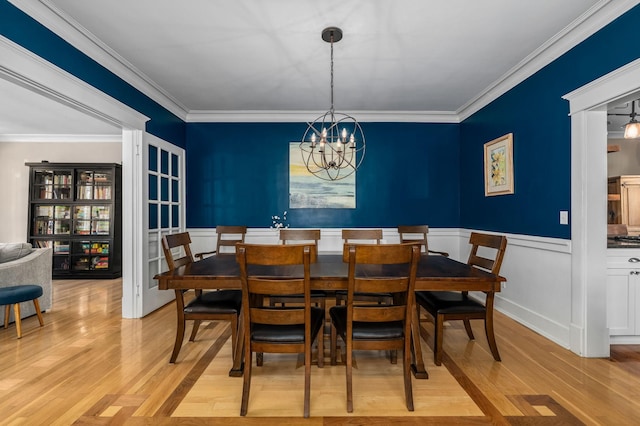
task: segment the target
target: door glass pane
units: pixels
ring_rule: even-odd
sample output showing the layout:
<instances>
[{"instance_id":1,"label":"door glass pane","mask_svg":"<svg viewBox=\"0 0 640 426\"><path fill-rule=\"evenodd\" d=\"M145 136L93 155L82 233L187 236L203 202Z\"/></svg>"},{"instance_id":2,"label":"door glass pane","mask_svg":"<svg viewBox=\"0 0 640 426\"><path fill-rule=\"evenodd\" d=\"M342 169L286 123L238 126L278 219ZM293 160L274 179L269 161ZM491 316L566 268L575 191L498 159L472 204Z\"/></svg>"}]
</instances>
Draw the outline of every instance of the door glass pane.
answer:
<instances>
[{"instance_id":1,"label":"door glass pane","mask_svg":"<svg viewBox=\"0 0 640 426\"><path fill-rule=\"evenodd\" d=\"M167 205L161 205L161 227L164 229L169 228L169 206Z\"/></svg>"},{"instance_id":2,"label":"door glass pane","mask_svg":"<svg viewBox=\"0 0 640 426\"><path fill-rule=\"evenodd\" d=\"M161 177L161 200L164 201L168 201L169 199L169 179L165 177Z\"/></svg>"},{"instance_id":3,"label":"door glass pane","mask_svg":"<svg viewBox=\"0 0 640 426\"><path fill-rule=\"evenodd\" d=\"M156 175L151 174L150 173L148 177L149 183L149 200L157 200L158 198L158 186L157 182L158 178Z\"/></svg>"},{"instance_id":4,"label":"door glass pane","mask_svg":"<svg viewBox=\"0 0 640 426\"><path fill-rule=\"evenodd\" d=\"M172 161L171 164L171 175L174 177L179 177L179 166L178 168L179 161L178 163L179 158L177 155L173 154L171 156Z\"/></svg>"},{"instance_id":5,"label":"door glass pane","mask_svg":"<svg viewBox=\"0 0 640 426\"><path fill-rule=\"evenodd\" d=\"M171 201L174 202L179 202L179 181L174 179L171 180L172 185L171 192Z\"/></svg>"},{"instance_id":6,"label":"door glass pane","mask_svg":"<svg viewBox=\"0 0 640 426\"><path fill-rule=\"evenodd\" d=\"M169 154L166 150L161 150L161 173L164 174L169 174Z\"/></svg>"},{"instance_id":7,"label":"door glass pane","mask_svg":"<svg viewBox=\"0 0 640 426\"><path fill-rule=\"evenodd\" d=\"M177 205L173 205L172 208L172 227L178 227L180 222L179 221L179 206Z\"/></svg>"},{"instance_id":8,"label":"door glass pane","mask_svg":"<svg viewBox=\"0 0 640 426\"><path fill-rule=\"evenodd\" d=\"M149 229L157 229L158 227L158 205L156 204L149 203Z\"/></svg>"},{"instance_id":9,"label":"door glass pane","mask_svg":"<svg viewBox=\"0 0 640 426\"><path fill-rule=\"evenodd\" d=\"M149 163L148 167L150 171L158 172L157 161L157 147L150 145L149 146Z\"/></svg>"}]
</instances>

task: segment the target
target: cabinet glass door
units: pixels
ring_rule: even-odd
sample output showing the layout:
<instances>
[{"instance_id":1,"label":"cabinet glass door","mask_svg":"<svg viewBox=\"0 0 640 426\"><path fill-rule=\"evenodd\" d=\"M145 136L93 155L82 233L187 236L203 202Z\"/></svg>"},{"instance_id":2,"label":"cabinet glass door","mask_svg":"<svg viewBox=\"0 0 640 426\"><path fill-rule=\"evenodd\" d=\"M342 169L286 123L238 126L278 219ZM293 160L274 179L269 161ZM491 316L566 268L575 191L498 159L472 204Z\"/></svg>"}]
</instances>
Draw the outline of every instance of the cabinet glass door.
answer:
<instances>
[{"instance_id":1,"label":"cabinet glass door","mask_svg":"<svg viewBox=\"0 0 640 426\"><path fill-rule=\"evenodd\" d=\"M104 270L109 268L109 256L110 246L109 242L85 240L71 243L73 247L72 254L72 269L78 271Z\"/></svg>"},{"instance_id":2,"label":"cabinet glass door","mask_svg":"<svg viewBox=\"0 0 640 426\"><path fill-rule=\"evenodd\" d=\"M110 206L107 205L93 206L91 220L92 218L91 229L91 233L95 235L108 235L110 232Z\"/></svg>"},{"instance_id":3,"label":"cabinet glass door","mask_svg":"<svg viewBox=\"0 0 640 426\"><path fill-rule=\"evenodd\" d=\"M77 199L80 200L86 199L87 200L93 199L98 200L110 200L112 197L112 193L113 175L111 171L84 170L78 172L76 177L77 181Z\"/></svg>"},{"instance_id":4,"label":"cabinet glass door","mask_svg":"<svg viewBox=\"0 0 640 426\"><path fill-rule=\"evenodd\" d=\"M87 205L81 206L74 206L74 234L79 235L89 235L91 232L91 206Z\"/></svg>"},{"instance_id":5,"label":"cabinet glass door","mask_svg":"<svg viewBox=\"0 0 640 426\"><path fill-rule=\"evenodd\" d=\"M39 170L34 172L34 182L32 196L35 199L71 199L72 176L70 171Z\"/></svg>"}]
</instances>

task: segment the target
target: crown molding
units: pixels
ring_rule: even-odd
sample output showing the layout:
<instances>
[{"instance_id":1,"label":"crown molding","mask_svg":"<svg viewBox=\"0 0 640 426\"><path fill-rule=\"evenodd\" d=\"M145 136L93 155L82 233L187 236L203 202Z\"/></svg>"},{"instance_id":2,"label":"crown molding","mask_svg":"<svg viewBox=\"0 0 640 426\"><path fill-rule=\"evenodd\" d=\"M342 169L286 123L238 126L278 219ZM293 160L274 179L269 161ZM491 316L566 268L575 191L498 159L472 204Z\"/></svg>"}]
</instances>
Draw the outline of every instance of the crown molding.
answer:
<instances>
[{"instance_id":1,"label":"crown molding","mask_svg":"<svg viewBox=\"0 0 640 426\"><path fill-rule=\"evenodd\" d=\"M460 108L457 112L462 121L493 101L571 49L638 4L639 0L601 0L561 31L529 55L483 91Z\"/></svg>"},{"instance_id":2,"label":"crown molding","mask_svg":"<svg viewBox=\"0 0 640 426\"><path fill-rule=\"evenodd\" d=\"M313 122L327 111L220 111L194 110L187 114L186 122L302 122ZM360 122L411 122L434 123L459 123L461 118L453 111L350 111L349 114L356 118Z\"/></svg>"},{"instance_id":3,"label":"crown molding","mask_svg":"<svg viewBox=\"0 0 640 426\"><path fill-rule=\"evenodd\" d=\"M0 134L0 142L7 143L39 143L43 142L48 143L122 143L122 134L106 135L98 135L90 134L86 135L76 134Z\"/></svg>"},{"instance_id":4,"label":"crown molding","mask_svg":"<svg viewBox=\"0 0 640 426\"><path fill-rule=\"evenodd\" d=\"M86 55L118 76L175 115L184 121L187 114L187 108L147 76L76 21L56 6L49 0L8 0L13 4Z\"/></svg>"}]
</instances>

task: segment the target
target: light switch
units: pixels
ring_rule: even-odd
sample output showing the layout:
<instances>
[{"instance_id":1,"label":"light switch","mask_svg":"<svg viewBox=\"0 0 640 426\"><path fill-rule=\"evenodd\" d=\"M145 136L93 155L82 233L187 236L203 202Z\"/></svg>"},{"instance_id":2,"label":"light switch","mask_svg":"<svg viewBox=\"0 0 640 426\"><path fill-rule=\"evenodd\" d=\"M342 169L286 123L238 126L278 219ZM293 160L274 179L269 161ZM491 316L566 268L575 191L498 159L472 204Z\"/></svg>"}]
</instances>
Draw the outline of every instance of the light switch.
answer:
<instances>
[{"instance_id":1,"label":"light switch","mask_svg":"<svg viewBox=\"0 0 640 426\"><path fill-rule=\"evenodd\" d=\"M568 225L568 221L569 219L568 215L568 211L560 211L560 224L563 225Z\"/></svg>"}]
</instances>

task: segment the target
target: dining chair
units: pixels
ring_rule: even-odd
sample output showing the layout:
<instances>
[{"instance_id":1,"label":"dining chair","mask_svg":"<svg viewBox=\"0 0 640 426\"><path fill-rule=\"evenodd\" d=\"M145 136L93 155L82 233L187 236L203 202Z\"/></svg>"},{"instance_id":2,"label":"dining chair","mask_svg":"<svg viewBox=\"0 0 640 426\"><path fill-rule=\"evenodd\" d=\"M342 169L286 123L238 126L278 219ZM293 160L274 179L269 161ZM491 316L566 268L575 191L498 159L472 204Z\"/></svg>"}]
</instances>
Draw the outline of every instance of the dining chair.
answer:
<instances>
[{"instance_id":1,"label":"dining chair","mask_svg":"<svg viewBox=\"0 0 640 426\"><path fill-rule=\"evenodd\" d=\"M348 248L350 244L380 244L383 237L382 229L342 229L343 249L343 260L346 262L348 258ZM357 294L355 298L359 301L368 301L380 304L383 303L391 303L391 295L387 293L382 293L380 294ZM343 290L338 290L336 293L336 305L340 305L346 302L346 296L347 292Z\"/></svg>"},{"instance_id":2,"label":"dining chair","mask_svg":"<svg viewBox=\"0 0 640 426\"><path fill-rule=\"evenodd\" d=\"M322 232L318 229L290 229L286 228L279 231L279 239L281 244L287 244L292 242L295 244L308 243L310 246L312 264L317 260L318 247L317 248ZM283 307L287 303L304 303L304 294L292 294L290 295L273 295L269 300L271 306L275 306L279 302ZM324 310L326 305L326 292L321 290L311 290L311 302Z\"/></svg>"},{"instance_id":3,"label":"dining chair","mask_svg":"<svg viewBox=\"0 0 640 426\"><path fill-rule=\"evenodd\" d=\"M244 342L244 376L240 416L245 416L247 412L252 370L252 353L304 353L305 377L304 402L304 418L309 417L310 395L311 344L317 339L319 350L323 350L322 333L325 312L320 308L311 306L310 277L311 249L309 245L261 245L239 244L237 248L237 259L240 269L243 303L243 320L245 325ZM304 307L273 307L264 305L264 298L274 295L293 293L304 294ZM254 267L275 267L271 273L263 269L258 272L250 273ZM318 358L318 366L322 367L322 359ZM278 272L278 267L285 267L284 271Z\"/></svg>"},{"instance_id":4,"label":"dining chair","mask_svg":"<svg viewBox=\"0 0 640 426\"><path fill-rule=\"evenodd\" d=\"M177 325L176 337L170 363L175 363L182 345L187 320L194 320L193 327L189 341L194 341L199 327L202 320L216 320L227 321L231 322L232 347L235 348L237 341L238 318L242 301L242 292L238 290L221 290L204 292L200 289L195 289L195 297L185 304L185 294L188 290L176 289ZM192 252L190 248L191 240L188 232L184 232L162 236L162 245L166 261L171 271L182 266L188 266L194 262Z\"/></svg>"},{"instance_id":5,"label":"dining chair","mask_svg":"<svg viewBox=\"0 0 640 426\"><path fill-rule=\"evenodd\" d=\"M347 304L331 307L329 311L332 324L332 339L336 339L336 335L340 335L346 346L347 412L353 412L352 378L353 350L403 350L403 364L404 386L407 410L414 411L410 368L411 358L411 327L417 266L420 258L420 249L417 245L395 244L388 245L353 245L348 247L348 281ZM394 303L389 305L360 304L356 299L356 294L377 293L382 291L393 293ZM388 271L388 268L379 268L380 265L386 266L391 265L398 268L394 273L377 274L376 271ZM374 272L366 271L366 266L375 266ZM335 352L332 352L332 363L335 363ZM332 349L337 345L332 341Z\"/></svg>"},{"instance_id":6,"label":"dining chair","mask_svg":"<svg viewBox=\"0 0 640 426\"><path fill-rule=\"evenodd\" d=\"M449 253L441 251L430 250L428 247L428 242L427 235L429 231L428 225L401 225L397 227L401 243L420 243L424 247L425 253L429 253L438 254L447 257L449 256Z\"/></svg>"},{"instance_id":7,"label":"dining chair","mask_svg":"<svg viewBox=\"0 0 640 426\"><path fill-rule=\"evenodd\" d=\"M219 226L215 227L217 236L216 249L208 252L196 253L195 256L198 260L202 259L206 256L214 254L223 255L235 255L235 245L238 243L243 243L245 240L245 236L247 232L247 226Z\"/></svg>"},{"instance_id":8,"label":"dining chair","mask_svg":"<svg viewBox=\"0 0 640 426\"><path fill-rule=\"evenodd\" d=\"M470 340L475 339L469 322L473 319L484 320L485 331L490 349L495 360L501 361L494 334L493 317L494 291L485 292L486 298L484 303L470 298L467 291L458 292L446 291L416 291L416 309L418 309L418 318L420 318L420 307L424 308L434 320L434 361L436 365L441 365L443 346L444 321L463 320L466 331ZM467 262L470 266L491 272L498 276L507 246L507 240L505 236L471 232L469 243L473 245Z\"/></svg>"}]
</instances>

